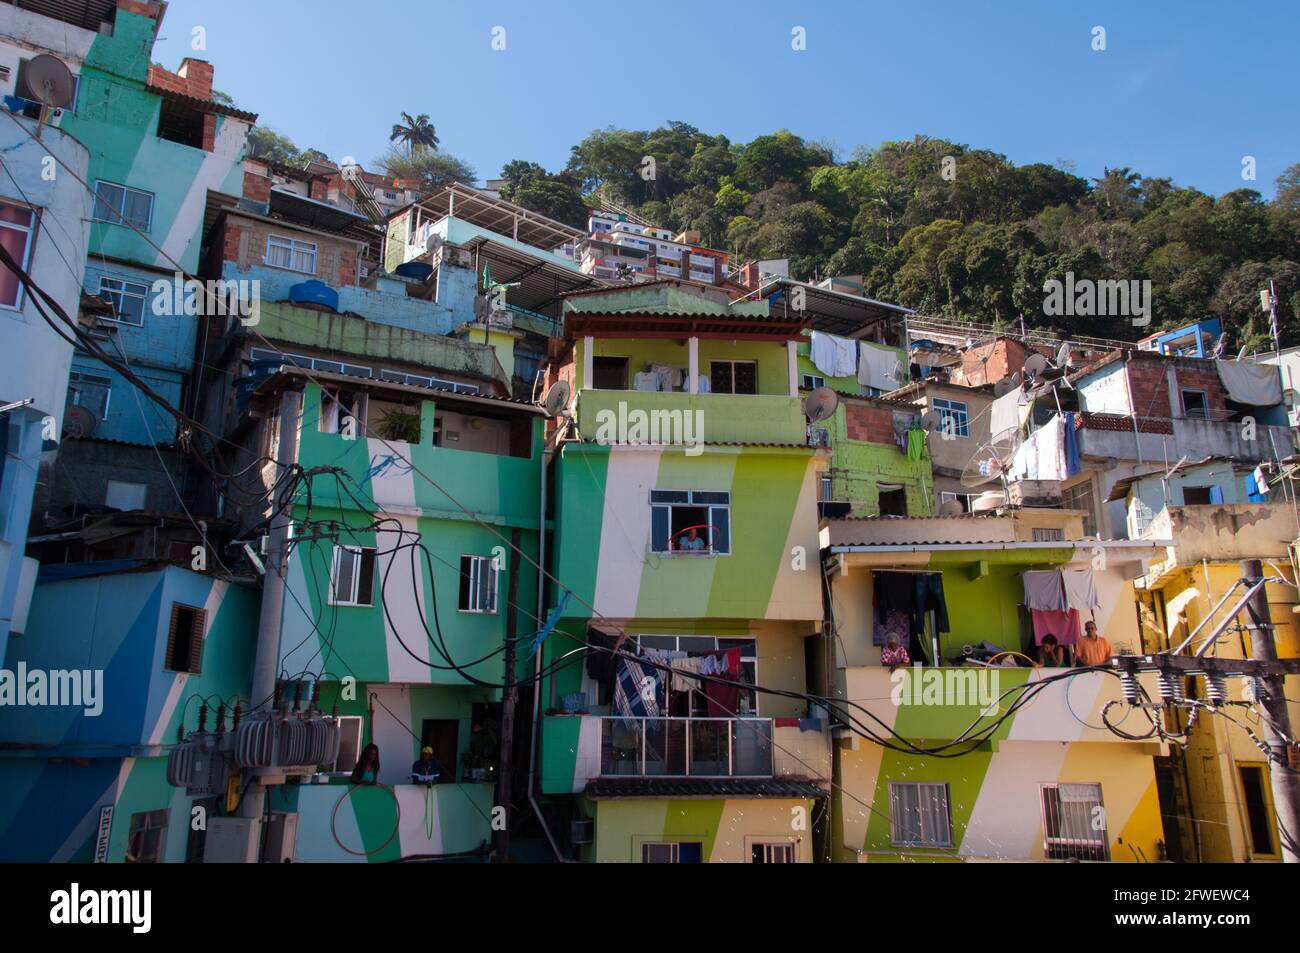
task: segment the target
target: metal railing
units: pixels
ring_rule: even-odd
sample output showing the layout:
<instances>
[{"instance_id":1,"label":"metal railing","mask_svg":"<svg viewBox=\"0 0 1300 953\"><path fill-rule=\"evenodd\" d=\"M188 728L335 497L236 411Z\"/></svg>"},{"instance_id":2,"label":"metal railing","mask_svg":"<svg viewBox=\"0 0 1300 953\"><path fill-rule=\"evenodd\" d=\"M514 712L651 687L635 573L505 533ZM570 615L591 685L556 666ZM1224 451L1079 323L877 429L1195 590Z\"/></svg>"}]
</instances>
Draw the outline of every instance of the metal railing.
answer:
<instances>
[{"instance_id":1,"label":"metal railing","mask_svg":"<svg viewBox=\"0 0 1300 953\"><path fill-rule=\"evenodd\" d=\"M601 776L766 778L773 776L773 722L766 718L696 718L676 717L642 718L610 716L602 718L601 739Z\"/></svg>"}]
</instances>

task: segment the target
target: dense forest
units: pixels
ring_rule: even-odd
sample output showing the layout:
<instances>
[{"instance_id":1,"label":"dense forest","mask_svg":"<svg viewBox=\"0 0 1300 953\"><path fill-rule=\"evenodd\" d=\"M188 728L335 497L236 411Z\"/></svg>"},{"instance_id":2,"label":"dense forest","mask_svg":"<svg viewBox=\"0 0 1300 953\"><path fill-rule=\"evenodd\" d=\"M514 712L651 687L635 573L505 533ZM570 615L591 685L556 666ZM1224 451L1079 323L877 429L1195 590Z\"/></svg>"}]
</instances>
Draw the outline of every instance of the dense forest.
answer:
<instances>
[{"instance_id":1,"label":"dense forest","mask_svg":"<svg viewBox=\"0 0 1300 953\"><path fill-rule=\"evenodd\" d=\"M1272 202L1250 187L1217 197L1127 168L1107 169L1095 180L1076 175L1068 163L1016 165L998 153L925 136L858 149L848 158L784 130L739 145L679 121L651 131L597 130L573 147L566 168L552 172L527 159L508 162L502 171L505 198L580 228L597 194L669 229L699 229L703 243L746 259L789 258L792 275L805 279L852 274L864 276L867 295L907 305L924 314L1015 326L1022 314L1028 326L1121 339L1208 317L1222 317L1232 346L1267 347L1269 325L1258 295L1271 278L1277 287L1282 346L1300 344L1300 163L1282 173ZM1071 272L1079 278L1151 281L1153 322L1139 331L1123 317L1050 317L1044 314L1044 282ZM474 170L435 146L421 150L393 148L377 162L392 174L424 179L431 188L451 180L473 182Z\"/></svg>"}]
</instances>

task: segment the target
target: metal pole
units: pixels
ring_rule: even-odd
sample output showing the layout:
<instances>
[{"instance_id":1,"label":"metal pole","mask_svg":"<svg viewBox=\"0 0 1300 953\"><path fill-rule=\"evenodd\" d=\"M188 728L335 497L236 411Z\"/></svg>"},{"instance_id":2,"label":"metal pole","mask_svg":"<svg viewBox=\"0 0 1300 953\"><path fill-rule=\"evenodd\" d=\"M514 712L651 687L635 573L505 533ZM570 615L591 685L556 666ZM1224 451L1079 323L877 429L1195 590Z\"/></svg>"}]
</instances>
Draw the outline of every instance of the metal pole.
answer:
<instances>
[{"instance_id":1,"label":"metal pole","mask_svg":"<svg viewBox=\"0 0 1300 953\"><path fill-rule=\"evenodd\" d=\"M1288 740L1293 734L1284 692L1284 674L1273 674L1258 679L1264 685L1266 696L1258 702L1266 714L1262 726L1264 739L1269 751L1269 771L1274 809L1279 831L1280 848L1284 863L1300 863L1300 843L1296 840L1300 832L1300 777L1288 759ZM1276 662L1278 658L1265 587L1261 585L1246 605L1250 620L1251 654L1256 661ZM1241 560L1240 565L1242 576L1252 583L1264 581L1261 560Z\"/></svg>"},{"instance_id":2,"label":"metal pole","mask_svg":"<svg viewBox=\"0 0 1300 953\"><path fill-rule=\"evenodd\" d=\"M497 789L497 805L505 810L504 824L496 833L495 861L499 863L506 862L509 847L513 770L513 741L516 703L518 694L515 669L516 664L517 600L520 574L523 570L520 547L521 533L516 527L511 533L510 572L506 611L506 644L504 656L505 671L500 748L500 772Z\"/></svg>"},{"instance_id":3,"label":"metal pole","mask_svg":"<svg viewBox=\"0 0 1300 953\"><path fill-rule=\"evenodd\" d=\"M292 517L288 504L294 481L286 481L274 503L268 530L268 545L252 680L252 700L253 710L270 705L275 692L285 587L285 554ZM300 406L301 394L287 389L281 396L277 461L283 467L297 462L298 430L301 419ZM245 817L259 817L263 813L265 788L258 777L254 776L240 805L240 816Z\"/></svg>"}]
</instances>

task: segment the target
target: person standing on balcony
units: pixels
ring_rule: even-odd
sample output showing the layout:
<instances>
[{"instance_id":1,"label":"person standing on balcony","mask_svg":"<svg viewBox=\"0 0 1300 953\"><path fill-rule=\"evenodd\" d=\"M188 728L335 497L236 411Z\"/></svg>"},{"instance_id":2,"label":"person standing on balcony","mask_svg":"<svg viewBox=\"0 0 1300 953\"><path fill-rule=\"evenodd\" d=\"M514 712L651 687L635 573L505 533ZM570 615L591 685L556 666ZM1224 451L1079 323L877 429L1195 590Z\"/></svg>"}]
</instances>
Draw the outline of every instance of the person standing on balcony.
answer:
<instances>
[{"instance_id":1,"label":"person standing on balcony","mask_svg":"<svg viewBox=\"0 0 1300 953\"><path fill-rule=\"evenodd\" d=\"M442 767L433 754L433 750L429 745L421 748L421 758L413 763L410 774L413 783L434 784L442 772Z\"/></svg>"},{"instance_id":2,"label":"person standing on balcony","mask_svg":"<svg viewBox=\"0 0 1300 953\"><path fill-rule=\"evenodd\" d=\"M374 785L378 783L378 777L380 770L380 761L378 745L370 742L362 751L351 774L351 784L356 785Z\"/></svg>"},{"instance_id":3,"label":"person standing on balcony","mask_svg":"<svg viewBox=\"0 0 1300 953\"><path fill-rule=\"evenodd\" d=\"M1090 620L1085 625L1085 632L1078 645L1077 650L1078 660L1085 666L1101 665L1107 663L1112 657L1112 648L1108 640L1098 634L1096 623Z\"/></svg>"}]
</instances>

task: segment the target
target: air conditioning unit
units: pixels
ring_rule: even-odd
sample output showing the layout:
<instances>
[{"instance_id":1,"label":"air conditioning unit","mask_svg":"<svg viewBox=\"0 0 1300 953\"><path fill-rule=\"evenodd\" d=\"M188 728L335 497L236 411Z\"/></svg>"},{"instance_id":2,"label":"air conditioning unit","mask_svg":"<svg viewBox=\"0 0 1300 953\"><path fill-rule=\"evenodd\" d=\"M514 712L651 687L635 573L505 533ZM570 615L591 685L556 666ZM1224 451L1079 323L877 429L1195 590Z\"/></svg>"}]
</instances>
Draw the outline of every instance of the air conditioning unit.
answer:
<instances>
[{"instance_id":1,"label":"air conditioning unit","mask_svg":"<svg viewBox=\"0 0 1300 953\"><path fill-rule=\"evenodd\" d=\"M576 845L584 845L593 843L594 837L594 819L574 819L571 824L570 841Z\"/></svg>"}]
</instances>

